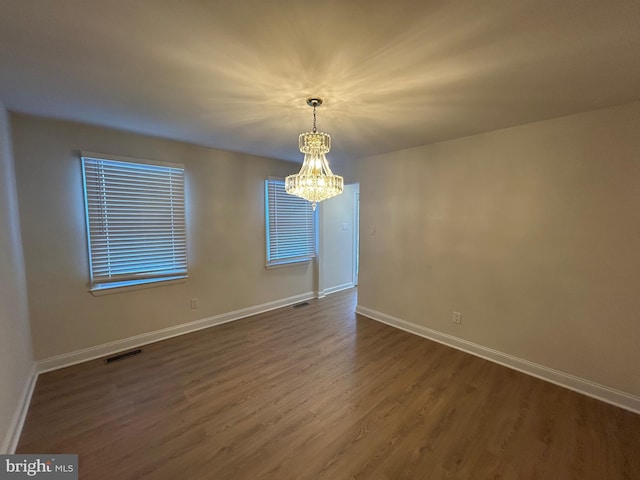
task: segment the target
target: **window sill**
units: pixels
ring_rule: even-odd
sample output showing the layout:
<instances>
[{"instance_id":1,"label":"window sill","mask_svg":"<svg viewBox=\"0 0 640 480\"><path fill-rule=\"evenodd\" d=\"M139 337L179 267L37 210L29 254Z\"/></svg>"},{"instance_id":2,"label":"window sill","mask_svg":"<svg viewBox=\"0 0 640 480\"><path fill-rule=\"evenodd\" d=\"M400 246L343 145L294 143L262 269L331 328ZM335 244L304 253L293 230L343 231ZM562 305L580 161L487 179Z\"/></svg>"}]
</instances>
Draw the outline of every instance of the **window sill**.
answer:
<instances>
[{"instance_id":1,"label":"window sill","mask_svg":"<svg viewBox=\"0 0 640 480\"><path fill-rule=\"evenodd\" d=\"M295 266L299 266L303 264L307 264L311 263L313 259L301 259L303 260L286 261L277 263L267 264L265 266L266 269L275 269L279 268Z\"/></svg>"},{"instance_id":2,"label":"window sill","mask_svg":"<svg viewBox=\"0 0 640 480\"><path fill-rule=\"evenodd\" d=\"M179 277L157 278L151 279L126 281L109 284L103 284L94 286L90 289L90 293L94 296L101 296L138 290L162 286L184 283L188 277L187 275Z\"/></svg>"}]
</instances>

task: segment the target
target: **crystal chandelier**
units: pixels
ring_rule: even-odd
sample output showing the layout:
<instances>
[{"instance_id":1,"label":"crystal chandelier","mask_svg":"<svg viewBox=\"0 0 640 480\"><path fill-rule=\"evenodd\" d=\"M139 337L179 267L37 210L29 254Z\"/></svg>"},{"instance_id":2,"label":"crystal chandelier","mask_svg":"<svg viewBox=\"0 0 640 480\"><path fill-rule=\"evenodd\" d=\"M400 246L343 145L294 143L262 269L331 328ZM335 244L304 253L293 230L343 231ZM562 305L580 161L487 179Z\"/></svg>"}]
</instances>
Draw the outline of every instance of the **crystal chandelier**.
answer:
<instances>
[{"instance_id":1,"label":"crystal chandelier","mask_svg":"<svg viewBox=\"0 0 640 480\"><path fill-rule=\"evenodd\" d=\"M299 137L299 150L305 154L303 164L299 173L287 176L285 180L285 188L287 193L301 197L311 202L315 211L316 203L343 193L343 177L333 174L324 155L329 152L331 141L329 134L316 131L316 108L323 103L321 98L309 98L306 103L313 108L313 128L312 132L301 133Z\"/></svg>"}]
</instances>

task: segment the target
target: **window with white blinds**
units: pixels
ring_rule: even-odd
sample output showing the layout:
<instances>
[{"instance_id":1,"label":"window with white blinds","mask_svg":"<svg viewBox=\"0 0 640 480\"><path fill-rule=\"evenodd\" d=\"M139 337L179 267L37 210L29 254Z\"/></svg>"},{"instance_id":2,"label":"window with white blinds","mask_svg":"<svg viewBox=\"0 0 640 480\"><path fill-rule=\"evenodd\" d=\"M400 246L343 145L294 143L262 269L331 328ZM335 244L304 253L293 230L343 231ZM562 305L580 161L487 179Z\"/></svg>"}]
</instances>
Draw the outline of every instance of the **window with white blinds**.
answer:
<instances>
[{"instance_id":1,"label":"window with white blinds","mask_svg":"<svg viewBox=\"0 0 640 480\"><path fill-rule=\"evenodd\" d=\"M82 163L88 236L91 284L93 290L147 283L187 277L187 256L184 181L184 166L182 165L83 153Z\"/></svg>"},{"instance_id":2,"label":"window with white blinds","mask_svg":"<svg viewBox=\"0 0 640 480\"><path fill-rule=\"evenodd\" d=\"M266 247L267 251L267 266L279 265L296 262L308 261L315 257L316 243L315 215L310 202L298 197L286 193L284 180L269 178L265 182Z\"/></svg>"}]
</instances>

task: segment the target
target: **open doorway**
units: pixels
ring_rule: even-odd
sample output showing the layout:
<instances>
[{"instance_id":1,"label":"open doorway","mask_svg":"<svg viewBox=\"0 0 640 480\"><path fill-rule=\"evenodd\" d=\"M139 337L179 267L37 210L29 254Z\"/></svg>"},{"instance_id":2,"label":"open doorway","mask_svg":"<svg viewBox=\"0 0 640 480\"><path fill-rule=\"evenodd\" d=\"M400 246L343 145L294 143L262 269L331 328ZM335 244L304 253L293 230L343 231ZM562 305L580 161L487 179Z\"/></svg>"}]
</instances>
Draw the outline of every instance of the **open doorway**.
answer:
<instances>
[{"instance_id":1,"label":"open doorway","mask_svg":"<svg viewBox=\"0 0 640 480\"><path fill-rule=\"evenodd\" d=\"M318 221L318 276L317 281L318 289L317 293L318 297L356 286L358 281L359 259L359 183L345 185L343 194L324 201L320 204L320 213Z\"/></svg>"},{"instance_id":2,"label":"open doorway","mask_svg":"<svg viewBox=\"0 0 640 480\"><path fill-rule=\"evenodd\" d=\"M353 259L354 263L353 268L353 285L356 286L358 285L359 259L359 207L360 209L359 200L359 186L360 185L356 184L358 188L354 191L354 216L353 235L353 239L354 243L353 250L354 254Z\"/></svg>"}]
</instances>

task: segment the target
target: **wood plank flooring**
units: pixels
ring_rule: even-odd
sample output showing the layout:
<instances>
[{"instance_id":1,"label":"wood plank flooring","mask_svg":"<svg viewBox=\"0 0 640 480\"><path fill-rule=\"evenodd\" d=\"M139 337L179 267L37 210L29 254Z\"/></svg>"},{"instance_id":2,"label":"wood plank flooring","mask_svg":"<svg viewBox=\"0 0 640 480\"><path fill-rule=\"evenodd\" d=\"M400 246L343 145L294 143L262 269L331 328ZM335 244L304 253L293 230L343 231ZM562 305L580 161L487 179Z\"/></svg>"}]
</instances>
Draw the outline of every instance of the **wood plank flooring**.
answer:
<instances>
[{"instance_id":1,"label":"wood plank flooring","mask_svg":"<svg viewBox=\"0 0 640 480\"><path fill-rule=\"evenodd\" d=\"M314 479L554 479L607 480L640 479L640 416L354 314L356 290L338 293L299 308L286 308L146 346L141 355L108 365L99 360L40 375L17 452L21 453L79 453L81 479L191 479Z\"/></svg>"}]
</instances>

